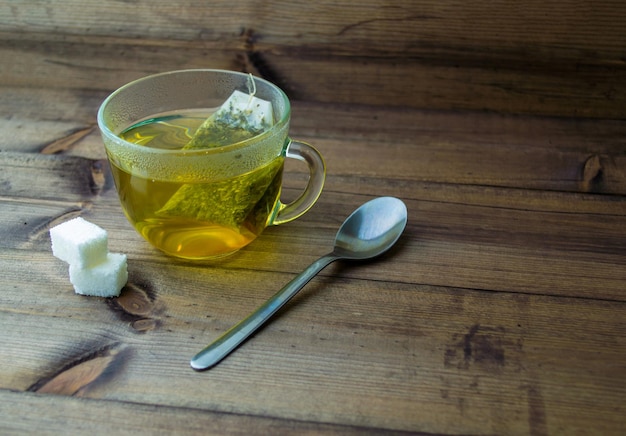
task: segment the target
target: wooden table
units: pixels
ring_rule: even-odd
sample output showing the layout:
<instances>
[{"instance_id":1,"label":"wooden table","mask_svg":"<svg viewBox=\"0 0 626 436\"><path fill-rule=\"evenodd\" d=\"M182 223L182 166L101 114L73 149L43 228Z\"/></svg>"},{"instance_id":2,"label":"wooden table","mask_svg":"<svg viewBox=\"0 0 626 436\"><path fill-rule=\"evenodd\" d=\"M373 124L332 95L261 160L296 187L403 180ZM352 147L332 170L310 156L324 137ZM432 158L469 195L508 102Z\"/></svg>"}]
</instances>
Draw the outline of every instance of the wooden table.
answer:
<instances>
[{"instance_id":1,"label":"wooden table","mask_svg":"<svg viewBox=\"0 0 626 436\"><path fill-rule=\"evenodd\" d=\"M325 67L336 80L351 64L343 51L324 64L321 46L307 45L299 52L279 31L260 43L266 64L260 64L250 31L219 47L214 33L186 36L181 20L179 39L167 39L173 30L143 2L138 2L155 27L143 27L144 40L120 24L107 33L79 9L48 10L49 22L15 4L2 18L0 51L4 54L0 101L0 270L0 434L301 434L324 433L355 434L417 433L438 434L625 434L626 426L626 132L621 64L592 60L556 71L545 65L529 76L491 66L477 67L467 56L458 70L441 60L450 53L429 45L410 46L416 56L382 70L384 43L358 80L361 87L387 73L400 77L414 67L417 75L458 85L448 93L434 83L411 85L423 104L380 105L345 81L346 94L314 90L292 80L303 75L323 86ZM326 158L328 175L323 195L311 211L291 224L270 228L252 245L219 262L195 263L168 258L144 242L123 217L94 120L98 106L107 94L127 81L156 71L201 65L191 54L218 53L210 66L243 69L253 59L252 71L279 81L294 93L291 136L314 144ZM220 364L207 372L193 372L188 359L259 305L314 260L330 250L336 230L347 215L366 200L385 195L400 197L408 207L410 221L398 245L380 260L365 264L334 263L322 272L264 328ZM52 226L79 215L109 231L109 249L128 255L129 282L118 299L76 296L68 279L67 265L52 256L48 231ZM285 197L293 197L307 180L303 168L290 164L285 177ZM368 21L359 15L362 27L344 25L342 38L376 25L396 27L394 20ZM523 58L483 33L484 52L491 43L497 54ZM578 85L597 76L607 78L586 94ZM549 91L556 76L571 72L559 93ZM306 59L320 67L296 71L296 59ZM593 93L606 85L617 92L602 99ZM571 52L546 46L539 56ZM234 52L247 56L243 64L232 65ZM181 11L190 20L198 10ZM495 9L506 17L506 5ZM582 113L566 102L575 100ZM390 94L399 96L399 84Z\"/></svg>"}]
</instances>

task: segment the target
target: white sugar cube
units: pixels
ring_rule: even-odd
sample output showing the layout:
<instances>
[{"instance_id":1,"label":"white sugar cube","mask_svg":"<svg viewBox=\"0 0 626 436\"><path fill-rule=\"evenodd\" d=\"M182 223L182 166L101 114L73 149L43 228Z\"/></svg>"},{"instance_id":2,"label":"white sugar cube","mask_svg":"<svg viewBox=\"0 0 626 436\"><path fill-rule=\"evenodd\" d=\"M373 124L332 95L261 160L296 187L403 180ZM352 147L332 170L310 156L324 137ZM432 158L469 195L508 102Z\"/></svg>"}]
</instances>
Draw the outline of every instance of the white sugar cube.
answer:
<instances>
[{"instance_id":1,"label":"white sugar cube","mask_svg":"<svg viewBox=\"0 0 626 436\"><path fill-rule=\"evenodd\" d=\"M128 280L127 263L127 255L115 253L108 253L108 236L106 231L96 225L78 217L50 229L53 255L70 264L69 271L70 280L77 294L107 297L119 296L121 290Z\"/></svg>"},{"instance_id":2,"label":"white sugar cube","mask_svg":"<svg viewBox=\"0 0 626 436\"><path fill-rule=\"evenodd\" d=\"M108 251L108 240L107 231L79 217L56 226L50 229L50 233L52 245L52 251L54 256L68 263L77 267L83 268L98 264L105 261Z\"/></svg>"},{"instance_id":3,"label":"white sugar cube","mask_svg":"<svg viewBox=\"0 0 626 436\"><path fill-rule=\"evenodd\" d=\"M126 255L117 253L108 253L104 262L91 267L83 268L71 263L69 269L70 281L73 285L76 293L83 295L106 297L115 297L120 295L120 292L128 280L127 263L127 259Z\"/></svg>"}]
</instances>

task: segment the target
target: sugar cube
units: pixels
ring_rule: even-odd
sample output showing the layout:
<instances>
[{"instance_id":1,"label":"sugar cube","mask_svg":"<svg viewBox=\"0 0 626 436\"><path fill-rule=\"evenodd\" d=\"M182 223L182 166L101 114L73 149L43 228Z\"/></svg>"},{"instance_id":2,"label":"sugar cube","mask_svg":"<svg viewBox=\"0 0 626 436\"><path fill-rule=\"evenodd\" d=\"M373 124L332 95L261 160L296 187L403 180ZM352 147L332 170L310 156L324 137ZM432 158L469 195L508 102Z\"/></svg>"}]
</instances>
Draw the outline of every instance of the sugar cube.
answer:
<instances>
[{"instance_id":1,"label":"sugar cube","mask_svg":"<svg viewBox=\"0 0 626 436\"><path fill-rule=\"evenodd\" d=\"M98 264L106 260L108 249L108 236L106 231L96 225L85 220L80 216L54 227L50 231L52 246L52 251L54 256L68 263L77 267L83 268Z\"/></svg>"},{"instance_id":2,"label":"sugar cube","mask_svg":"<svg viewBox=\"0 0 626 436\"><path fill-rule=\"evenodd\" d=\"M71 263L69 269L70 282L72 283L77 294L104 297L115 297L120 295L120 292L126 283L128 278L127 265L127 259L126 255L117 253L108 253L104 262L102 262L94 266L84 268Z\"/></svg>"},{"instance_id":3,"label":"sugar cube","mask_svg":"<svg viewBox=\"0 0 626 436\"><path fill-rule=\"evenodd\" d=\"M53 255L69 264L69 272L70 280L77 294L107 297L119 296L121 290L128 280L127 263L127 257L123 254L108 252L108 236L106 231L96 225L78 217L50 229Z\"/></svg>"}]
</instances>

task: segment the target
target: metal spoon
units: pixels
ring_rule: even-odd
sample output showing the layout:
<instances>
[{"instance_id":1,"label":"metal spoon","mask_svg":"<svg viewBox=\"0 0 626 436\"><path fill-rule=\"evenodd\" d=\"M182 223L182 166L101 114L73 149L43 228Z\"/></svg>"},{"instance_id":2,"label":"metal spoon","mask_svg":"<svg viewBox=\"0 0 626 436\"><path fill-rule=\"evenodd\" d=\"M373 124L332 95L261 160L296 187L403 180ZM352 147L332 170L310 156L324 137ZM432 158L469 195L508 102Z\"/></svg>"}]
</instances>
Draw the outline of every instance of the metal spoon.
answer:
<instances>
[{"instance_id":1,"label":"metal spoon","mask_svg":"<svg viewBox=\"0 0 626 436\"><path fill-rule=\"evenodd\" d=\"M211 344L194 356L190 363L194 370L204 370L216 365L269 319L306 284L325 267L336 260L366 260L382 254L394 245L405 228L407 221L407 209L402 201L393 197L380 197L363 204L344 221L337 234L333 251L314 262L254 312L233 327Z\"/></svg>"}]
</instances>

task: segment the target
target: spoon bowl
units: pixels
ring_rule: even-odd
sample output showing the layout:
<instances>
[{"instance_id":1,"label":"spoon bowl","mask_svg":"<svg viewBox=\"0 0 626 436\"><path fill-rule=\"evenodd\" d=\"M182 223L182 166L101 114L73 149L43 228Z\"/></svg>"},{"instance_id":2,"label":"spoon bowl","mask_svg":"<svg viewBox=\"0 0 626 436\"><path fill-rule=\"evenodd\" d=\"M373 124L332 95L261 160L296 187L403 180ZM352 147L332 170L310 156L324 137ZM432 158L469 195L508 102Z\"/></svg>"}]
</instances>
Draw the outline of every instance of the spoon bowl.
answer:
<instances>
[{"instance_id":1,"label":"spoon bowl","mask_svg":"<svg viewBox=\"0 0 626 436\"><path fill-rule=\"evenodd\" d=\"M347 260L365 260L381 255L395 244L405 228L407 221L407 210L405 204L399 199L392 197L379 197L364 204L352 213L343 223L337 233L333 253Z\"/></svg>"},{"instance_id":2,"label":"spoon bowl","mask_svg":"<svg viewBox=\"0 0 626 436\"><path fill-rule=\"evenodd\" d=\"M234 326L215 341L193 357L190 363L194 370L203 370L214 366L236 348L268 320L307 283L326 266L337 260L367 260L383 254L395 244L404 230L407 222L407 209L402 201L393 197L379 197L364 204L352 213L343 223L337 233L333 251L314 262L279 291L264 304L242 321Z\"/></svg>"}]
</instances>

